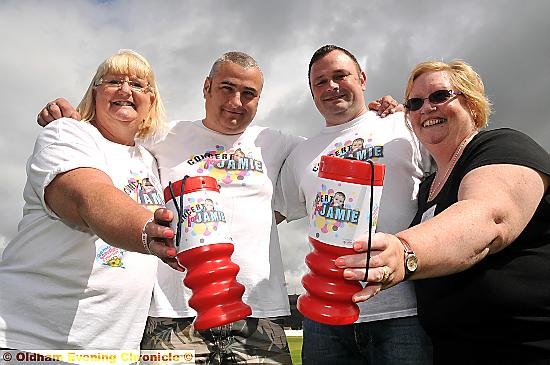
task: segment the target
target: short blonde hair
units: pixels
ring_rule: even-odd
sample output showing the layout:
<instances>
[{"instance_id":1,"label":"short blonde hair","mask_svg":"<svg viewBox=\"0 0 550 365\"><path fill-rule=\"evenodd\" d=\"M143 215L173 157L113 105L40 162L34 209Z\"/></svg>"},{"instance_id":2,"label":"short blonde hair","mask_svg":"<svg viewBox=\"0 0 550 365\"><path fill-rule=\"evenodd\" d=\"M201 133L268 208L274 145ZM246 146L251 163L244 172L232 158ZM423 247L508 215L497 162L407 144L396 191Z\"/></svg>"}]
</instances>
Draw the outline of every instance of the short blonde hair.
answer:
<instances>
[{"instance_id":1,"label":"short blonde hair","mask_svg":"<svg viewBox=\"0 0 550 365\"><path fill-rule=\"evenodd\" d=\"M136 137L141 138L152 137L164 133L167 127L166 120L165 111L156 82L152 67L144 57L135 51L127 49L121 49L100 64L83 98L77 107L77 111L81 114L82 120L89 121L93 120L96 116L95 103L95 88L100 81L105 75L110 73L117 74L134 75L148 82L150 91L154 96L150 110L144 120L140 125L137 132Z\"/></svg>"},{"instance_id":2,"label":"short blonde hair","mask_svg":"<svg viewBox=\"0 0 550 365\"><path fill-rule=\"evenodd\" d=\"M466 99L471 114L477 129L481 129L487 125L491 112L491 102L485 94L484 85L480 77L474 69L468 64L461 60L454 60L448 63L441 61L428 61L422 62L416 65L411 72L408 80L404 95L404 101L408 100L413 84L417 77L427 72L444 71L448 73L453 87L462 93ZM406 109L406 118L410 112Z\"/></svg>"}]
</instances>

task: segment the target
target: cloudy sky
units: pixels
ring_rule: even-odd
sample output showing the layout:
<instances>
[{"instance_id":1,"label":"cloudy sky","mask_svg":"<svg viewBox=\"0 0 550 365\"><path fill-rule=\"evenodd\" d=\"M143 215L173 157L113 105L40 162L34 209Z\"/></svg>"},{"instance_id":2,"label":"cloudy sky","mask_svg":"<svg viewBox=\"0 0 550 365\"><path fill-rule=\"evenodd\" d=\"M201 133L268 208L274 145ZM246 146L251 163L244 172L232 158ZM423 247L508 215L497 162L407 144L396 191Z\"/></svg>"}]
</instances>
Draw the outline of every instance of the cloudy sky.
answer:
<instances>
[{"instance_id":1,"label":"cloudy sky","mask_svg":"<svg viewBox=\"0 0 550 365\"><path fill-rule=\"evenodd\" d=\"M203 115L202 83L212 63L223 51L240 50L253 55L264 69L265 83L255 123L306 136L314 134L323 123L311 100L307 83L307 66L312 53L322 45L332 43L345 47L355 54L367 72L367 101L389 93L400 100L409 70L417 63L427 59L450 60L456 58L465 59L477 69L484 81L495 110L489 128L512 127L526 132L550 151L550 20L550 2L546 0L464 0L460 1L430 0L315 0L239 1L235 0L151 1L0 0L0 68L3 72L0 94L0 122L3 130L0 134L0 159L4 182L0 187L2 206L0 217L0 247L15 235L23 206L22 192L25 181L25 164L40 128L35 124L36 114L48 101L62 95L75 104L79 102L98 64L109 55L121 48L132 48L146 56L154 67L170 119L200 119ZM303 259L307 249L304 224L299 222L294 224L283 224L280 229L290 293L302 291L299 281L304 268Z\"/></svg>"}]
</instances>

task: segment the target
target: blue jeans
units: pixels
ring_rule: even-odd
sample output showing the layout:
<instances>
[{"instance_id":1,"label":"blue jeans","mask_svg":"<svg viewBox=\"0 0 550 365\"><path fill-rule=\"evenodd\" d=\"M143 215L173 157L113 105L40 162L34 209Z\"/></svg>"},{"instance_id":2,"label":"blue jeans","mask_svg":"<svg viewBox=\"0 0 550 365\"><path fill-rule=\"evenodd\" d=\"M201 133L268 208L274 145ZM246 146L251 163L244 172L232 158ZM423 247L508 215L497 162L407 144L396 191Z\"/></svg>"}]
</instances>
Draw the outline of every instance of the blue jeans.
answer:
<instances>
[{"instance_id":1,"label":"blue jeans","mask_svg":"<svg viewBox=\"0 0 550 365\"><path fill-rule=\"evenodd\" d=\"M421 326L416 316L400 318L341 326L334 326L321 324L304 317L303 334L302 360L304 365L312 364L343 365L364 364L373 365L427 365L432 364L432 350L431 341Z\"/></svg>"}]
</instances>

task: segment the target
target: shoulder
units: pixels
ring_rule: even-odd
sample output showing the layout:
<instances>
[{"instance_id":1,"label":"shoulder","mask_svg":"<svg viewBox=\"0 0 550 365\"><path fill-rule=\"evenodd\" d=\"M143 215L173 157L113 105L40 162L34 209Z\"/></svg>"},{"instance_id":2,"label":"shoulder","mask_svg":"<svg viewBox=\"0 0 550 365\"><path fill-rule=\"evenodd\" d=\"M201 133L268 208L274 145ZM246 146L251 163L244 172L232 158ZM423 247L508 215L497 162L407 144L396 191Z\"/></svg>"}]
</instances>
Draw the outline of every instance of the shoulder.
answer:
<instances>
[{"instance_id":1,"label":"shoulder","mask_svg":"<svg viewBox=\"0 0 550 365\"><path fill-rule=\"evenodd\" d=\"M173 120L175 121L170 121L168 125L169 126L168 130L170 131L168 133L172 132L175 130L188 128L192 128L196 127L196 121L182 120Z\"/></svg>"},{"instance_id":2,"label":"shoulder","mask_svg":"<svg viewBox=\"0 0 550 365\"><path fill-rule=\"evenodd\" d=\"M104 171L107 162L117 161L117 156L110 154L120 149L128 150L128 147L116 144L103 137L97 128L87 122L63 118L49 124L42 131L36 141L32 155L27 166L29 175L48 178L55 177L56 174L80 167L93 167ZM49 177L43 174L50 174Z\"/></svg>"},{"instance_id":3,"label":"shoulder","mask_svg":"<svg viewBox=\"0 0 550 365\"><path fill-rule=\"evenodd\" d=\"M43 130L47 130L54 131L58 133L68 132L73 131L80 131L87 132L98 129L96 128L87 121L79 121L74 119L63 117L52 122L47 125Z\"/></svg>"},{"instance_id":4,"label":"shoulder","mask_svg":"<svg viewBox=\"0 0 550 365\"><path fill-rule=\"evenodd\" d=\"M508 139L519 138L523 140L531 140L531 138L526 134L520 131L510 128L497 128L499 129L494 129L479 131L478 138L483 141L499 140Z\"/></svg>"},{"instance_id":5,"label":"shoulder","mask_svg":"<svg viewBox=\"0 0 550 365\"><path fill-rule=\"evenodd\" d=\"M517 130L509 128L498 128L500 129L487 130L481 131L472 141L473 146L481 147L485 146L492 149L501 149L507 151L519 152L524 151L527 149L534 149L540 152L545 152L544 148L537 143L536 141L526 134Z\"/></svg>"},{"instance_id":6,"label":"shoulder","mask_svg":"<svg viewBox=\"0 0 550 365\"><path fill-rule=\"evenodd\" d=\"M269 128L271 127L255 126L249 126L243 134L254 136L260 139L264 139L268 142L290 144L294 145L304 140L306 138L290 134L277 129Z\"/></svg>"},{"instance_id":7,"label":"shoulder","mask_svg":"<svg viewBox=\"0 0 550 365\"><path fill-rule=\"evenodd\" d=\"M191 138L199 133L199 128L195 122L186 120L177 120L169 122L169 129L162 138L154 141L150 140L145 143L145 146L150 149L157 149L159 145L163 145L167 143L181 143L182 139L189 137Z\"/></svg>"},{"instance_id":8,"label":"shoulder","mask_svg":"<svg viewBox=\"0 0 550 365\"><path fill-rule=\"evenodd\" d=\"M525 166L533 168L550 175L550 156L546 150L530 137L523 132L508 128L502 128L500 129L488 130L480 132L467 147L468 151L464 151L470 161L472 168L490 164L513 164Z\"/></svg>"},{"instance_id":9,"label":"shoulder","mask_svg":"<svg viewBox=\"0 0 550 365\"><path fill-rule=\"evenodd\" d=\"M61 118L45 126L36 140L40 144L52 144L61 141L68 144L72 143L75 144L84 143L92 141L104 140L100 132L91 124L85 121L79 121L68 118Z\"/></svg>"}]
</instances>

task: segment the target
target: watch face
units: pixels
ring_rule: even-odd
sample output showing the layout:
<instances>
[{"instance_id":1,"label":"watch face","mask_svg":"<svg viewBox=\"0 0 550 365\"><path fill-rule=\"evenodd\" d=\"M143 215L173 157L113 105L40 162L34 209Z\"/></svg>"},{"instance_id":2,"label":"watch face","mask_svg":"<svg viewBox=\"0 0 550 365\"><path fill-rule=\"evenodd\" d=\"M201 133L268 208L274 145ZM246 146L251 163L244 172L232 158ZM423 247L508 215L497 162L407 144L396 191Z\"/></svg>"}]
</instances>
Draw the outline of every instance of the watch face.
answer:
<instances>
[{"instance_id":1,"label":"watch face","mask_svg":"<svg viewBox=\"0 0 550 365\"><path fill-rule=\"evenodd\" d=\"M413 272L417 269L418 264L418 260L415 254L408 254L406 258L406 266L408 271L412 273Z\"/></svg>"}]
</instances>

